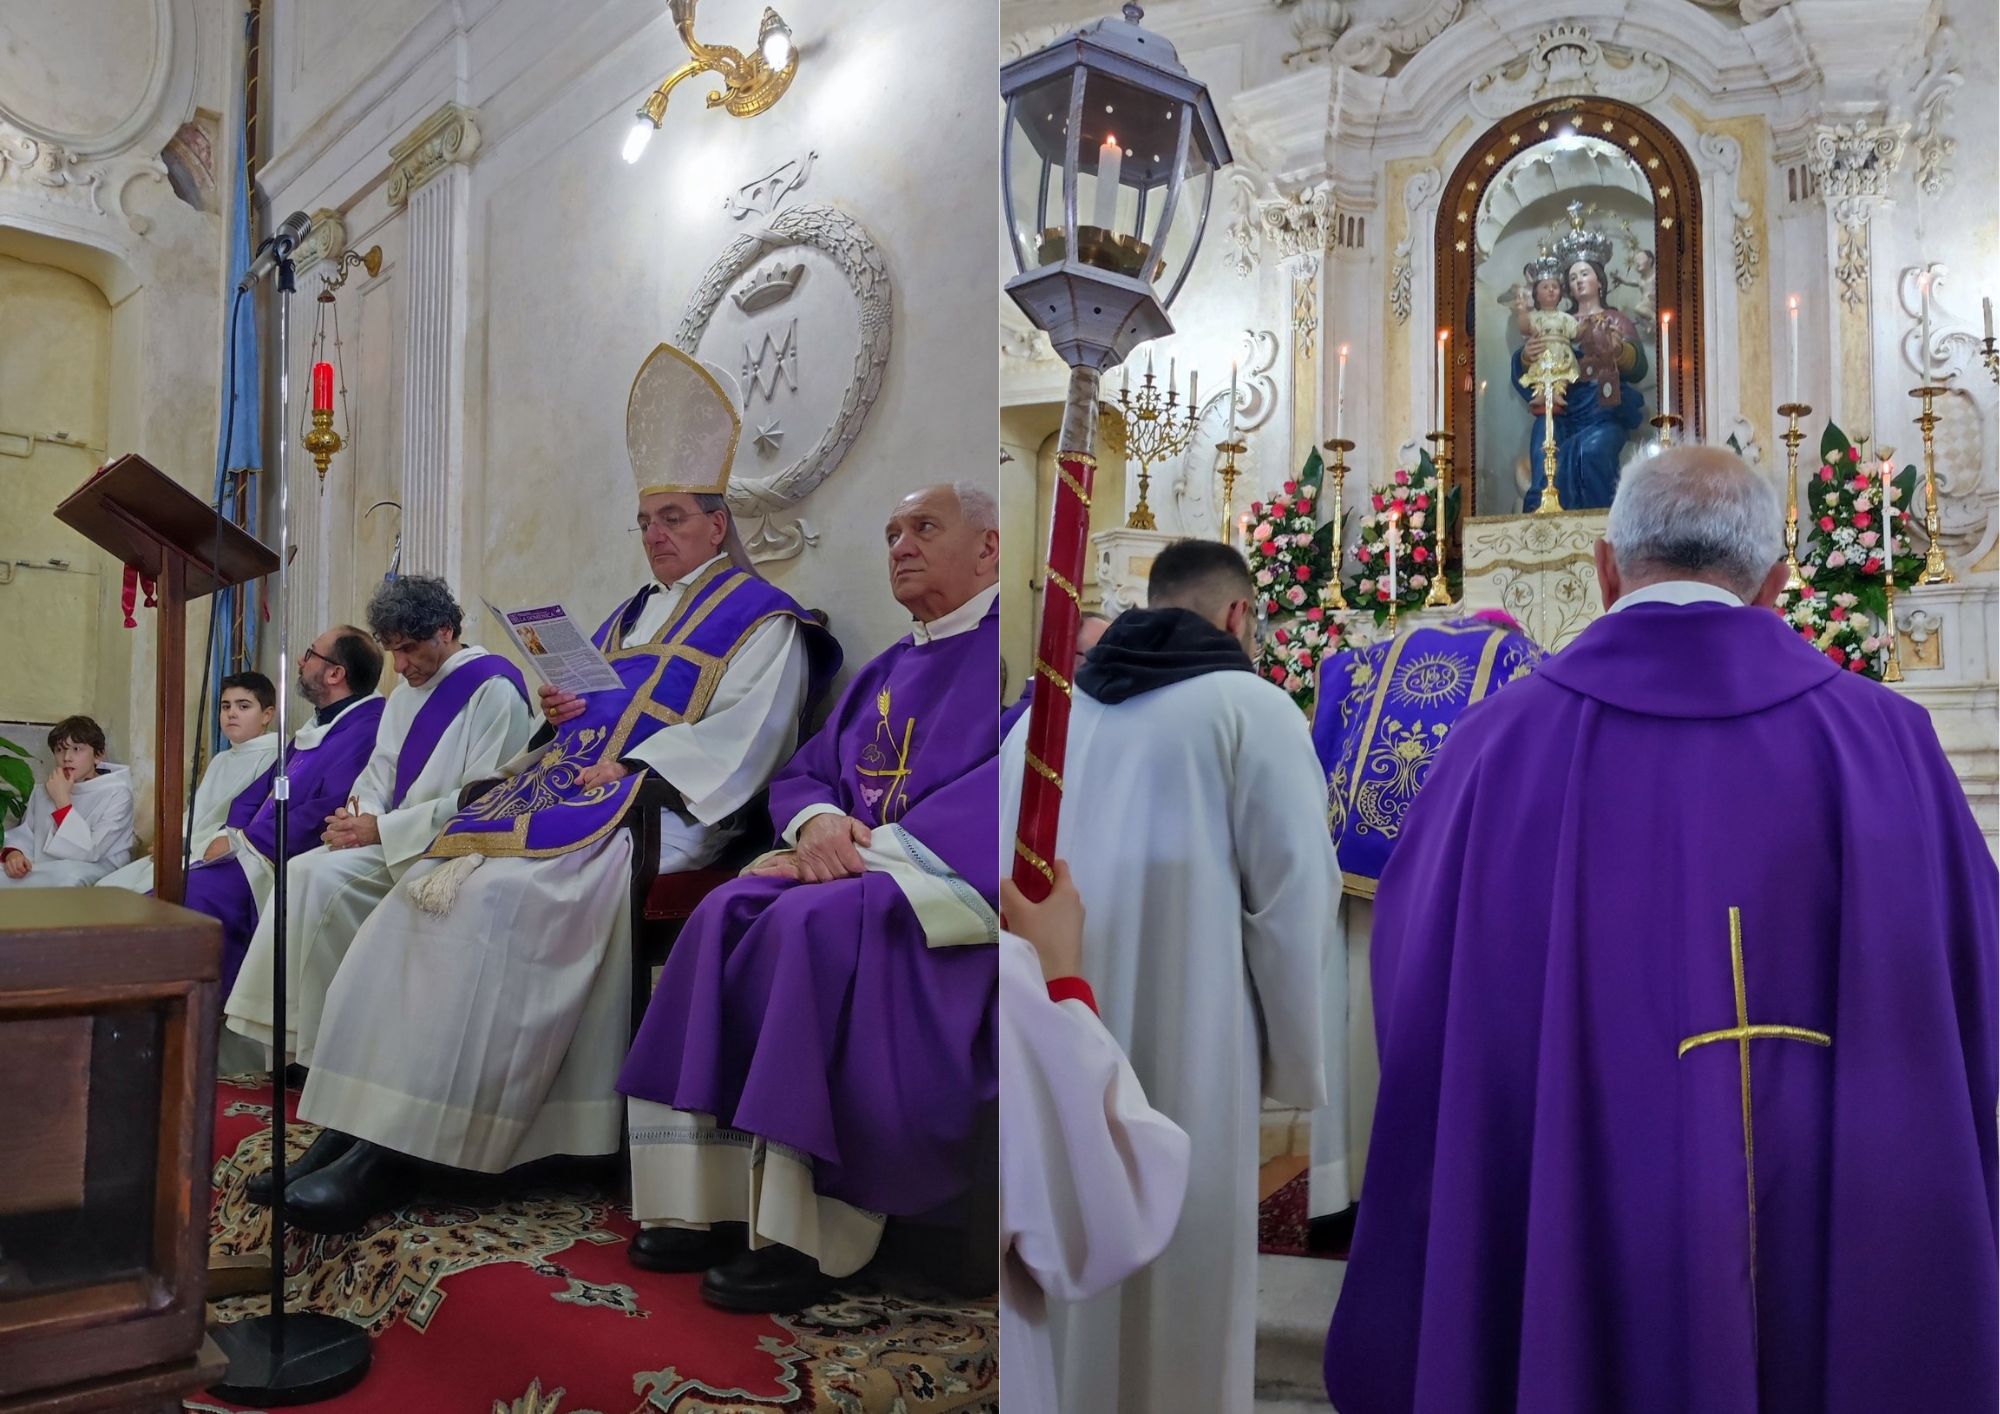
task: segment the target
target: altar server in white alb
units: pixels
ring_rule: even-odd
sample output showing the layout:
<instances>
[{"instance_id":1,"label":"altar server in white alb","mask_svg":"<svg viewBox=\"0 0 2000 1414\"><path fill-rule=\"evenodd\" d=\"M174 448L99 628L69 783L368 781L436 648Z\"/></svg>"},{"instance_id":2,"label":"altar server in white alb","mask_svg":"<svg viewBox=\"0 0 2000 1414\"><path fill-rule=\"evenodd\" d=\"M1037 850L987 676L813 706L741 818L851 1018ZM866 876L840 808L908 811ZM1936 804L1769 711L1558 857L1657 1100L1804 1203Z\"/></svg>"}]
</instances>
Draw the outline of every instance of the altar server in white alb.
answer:
<instances>
[{"instance_id":1,"label":"altar server in white alb","mask_svg":"<svg viewBox=\"0 0 2000 1414\"><path fill-rule=\"evenodd\" d=\"M1048 1329L1047 1301L1091 1298L1133 1274L1158 1255L1175 1231L1187 1185L1190 1142L1185 1132L1151 1106L1122 1051L1098 1018L1093 990L1081 973L1084 910L1065 863L1057 860L1053 889L1040 904L1030 904L1010 881L1001 884L1004 931L1000 937L1001 1275L1001 1347L1006 1351L1001 1414L1059 1414L1058 1386Z\"/></svg>"},{"instance_id":2,"label":"altar server in white alb","mask_svg":"<svg viewBox=\"0 0 2000 1414\"><path fill-rule=\"evenodd\" d=\"M461 788L492 775L527 744L532 724L522 674L508 659L460 640L464 614L443 579L408 575L382 584L367 606L366 625L404 683L387 698L368 764L354 786L352 806L337 808L330 820L299 823L321 835L322 844L293 859L288 874L286 1055L310 1066L327 992L361 925L457 811ZM265 907L225 1009L226 1025L243 1036L276 1046L272 1022L275 913Z\"/></svg>"},{"instance_id":3,"label":"altar server in white alb","mask_svg":"<svg viewBox=\"0 0 2000 1414\"><path fill-rule=\"evenodd\" d=\"M1248 1414L1253 1402L1257 1301L1256 1213L1259 1097L1310 1110L1324 1101L1322 1005L1345 1011L1344 978L1322 983L1324 957L1334 937L1337 875L1324 817L1324 787L1304 716L1285 692L1252 671L1255 587L1241 556L1225 544L1187 539L1162 549L1149 575L1149 607L1117 618L1076 673L1057 852L1068 860L1087 910L1083 959L1106 1028L1125 1050L1151 1104L1188 1133L1194 1157L1176 1237L1153 1265L1093 1300L1050 1304L1064 1410L1108 1414ZM1011 830L1017 817L1028 722L1012 729L1002 749L1003 826Z\"/></svg>"},{"instance_id":4,"label":"altar server in white alb","mask_svg":"<svg viewBox=\"0 0 2000 1414\"><path fill-rule=\"evenodd\" d=\"M188 809L183 836L194 861L226 853L230 847L228 829L245 827L267 797L278 744L277 734L270 729L276 709L276 687L263 673L248 671L225 676L218 700L218 723L228 747L211 758ZM155 871L150 853L99 879L98 884L145 893L153 891Z\"/></svg>"},{"instance_id":5,"label":"altar server in white alb","mask_svg":"<svg viewBox=\"0 0 2000 1414\"><path fill-rule=\"evenodd\" d=\"M327 1132L288 1174L286 1208L309 1231L347 1231L405 1198L417 1174L411 1159L493 1173L550 1154L607 1154L619 1150L625 1105L614 1084L630 1038L630 833L621 826L644 776L663 782L673 802L662 817L662 870L696 869L717 859L734 834L729 819L753 799L796 746L803 714L839 660L830 637L791 599L751 571L723 497L739 429L735 398L710 370L661 345L633 383L626 433L638 484L637 522L653 578L612 612L595 637L623 685L579 697L544 687L540 700L554 730L509 765L508 779L451 819L359 931L328 992L299 1113Z\"/></svg>"},{"instance_id":6,"label":"altar server in white alb","mask_svg":"<svg viewBox=\"0 0 2000 1414\"><path fill-rule=\"evenodd\" d=\"M102 728L91 718L79 715L66 718L50 730L47 740L56 762L48 778L32 789L22 821L9 828L0 851L0 887L50 888L93 884L131 859L135 841L131 775L128 767L105 762L106 739Z\"/></svg>"}]
</instances>

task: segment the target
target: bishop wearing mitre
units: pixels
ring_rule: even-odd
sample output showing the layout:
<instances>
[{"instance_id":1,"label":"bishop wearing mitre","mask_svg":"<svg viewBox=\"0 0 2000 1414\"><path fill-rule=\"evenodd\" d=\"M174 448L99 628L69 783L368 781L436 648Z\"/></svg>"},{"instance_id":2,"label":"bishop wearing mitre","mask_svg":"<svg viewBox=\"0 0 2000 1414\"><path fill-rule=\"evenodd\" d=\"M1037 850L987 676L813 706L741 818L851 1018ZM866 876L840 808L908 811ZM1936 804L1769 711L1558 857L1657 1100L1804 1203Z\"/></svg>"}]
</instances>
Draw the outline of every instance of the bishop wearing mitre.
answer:
<instances>
[{"instance_id":1,"label":"bishop wearing mitre","mask_svg":"<svg viewBox=\"0 0 2000 1414\"><path fill-rule=\"evenodd\" d=\"M628 447L638 480L637 519L653 578L613 611L594 636L623 686L578 696L545 687L540 696L550 725L500 784L453 817L358 932L329 989L300 1116L324 1130L287 1180L286 1206L301 1228L346 1232L407 1197L417 1173L411 1159L491 1173L551 1154L607 1154L619 1148L624 1105L614 1086L629 1038L631 833L622 827L647 775L665 783L675 800L662 816L660 869L675 872L709 865L730 842L730 823L795 748L804 716L839 667L838 645L797 603L752 571L723 498L740 426L733 392L710 370L664 344L650 356L633 385L627 416Z\"/></svg>"}]
</instances>

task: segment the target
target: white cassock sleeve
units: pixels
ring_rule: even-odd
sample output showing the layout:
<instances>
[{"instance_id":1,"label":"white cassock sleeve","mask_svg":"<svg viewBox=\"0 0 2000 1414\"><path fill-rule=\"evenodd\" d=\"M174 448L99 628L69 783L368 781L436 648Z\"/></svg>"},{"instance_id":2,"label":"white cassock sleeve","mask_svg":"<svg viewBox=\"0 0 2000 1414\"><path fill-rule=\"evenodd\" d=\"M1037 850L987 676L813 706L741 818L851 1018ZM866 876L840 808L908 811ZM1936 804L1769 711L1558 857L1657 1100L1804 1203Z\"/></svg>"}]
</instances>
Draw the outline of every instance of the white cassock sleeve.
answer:
<instances>
[{"instance_id":1,"label":"white cassock sleeve","mask_svg":"<svg viewBox=\"0 0 2000 1414\"><path fill-rule=\"evenodd\" d=\"M755 797L795 749L808 684L806 651L794 619L776 616L754 630L727 668L701 721L668 725L625 753L657 772L683 796L689 813L704 824L717 824Z\"/></svg>"},{"instance_id":2,"label":"white cassock sleeve","mask_svg":"<svg viewBox=\"0 0 2000 1414\"><path fill-rule=\"evenodd\" d=\"M1174 1122L1150 1107L1136 1076L1115 1040L1082 1001L1052 1002L1031 944L1003 931L1000 944L1001 1248L1019 1261L1047 1297L1075 1301L1094 1296L1152 1261L1174 1235L1187 1185L1190 1139Z\"/></svg>"},{"instance_id":3,"label":"white cassock sleeve","mask_svg":"<svg viewBox=\"0 0 2000 1414\"><path fill-rule=\"evenodd\" d=\"M376 823L386 863L393 869L422 855L445 825L458 811L458 794L463 785L499 774L502 761L514 755L525 744L530 731L528 711L519 693L504 678L492 678L476 689L439 749L443 750L454 732L466 733L464 773L442 794L426 799L406 800L399 809L378 813ZM393 758L389 789L393 791Z\"/></svg>"},{"instance_id":4,"label":"white cassock sleeve","mask_svg":"<svg viewBox=\"0 0 2000 1414\"><path fill-rule=\"evenodd\" d=\"M91 792L74 800L62 823L50 834L41 852L44 859L102 863L114 869L130 861L135 841L133 800L128 783L124 788ZM45 795L41 804L49 804Z\"/></svg>"},{"instance_id":5,"label":"white cassock sleeve","mask_svg":"<svg viewBox=\"0 0 2000 1414\"><path fill-rule=\"evenodd\" d=\"M1325 816L1324 781L1304 716L1277 692L1244 696L1229 821L1242 893L1244 952L1263 1028L1263 1094L1281 1104L1312 1110L1325 1102L1323 1007L1335 1007L1343 1019L1346 1011L1344 971L1339 974L1338 996L1326 994L1332 985L1324 963L1337 931L1338 876Z\"/></svg>"}]
</instances>

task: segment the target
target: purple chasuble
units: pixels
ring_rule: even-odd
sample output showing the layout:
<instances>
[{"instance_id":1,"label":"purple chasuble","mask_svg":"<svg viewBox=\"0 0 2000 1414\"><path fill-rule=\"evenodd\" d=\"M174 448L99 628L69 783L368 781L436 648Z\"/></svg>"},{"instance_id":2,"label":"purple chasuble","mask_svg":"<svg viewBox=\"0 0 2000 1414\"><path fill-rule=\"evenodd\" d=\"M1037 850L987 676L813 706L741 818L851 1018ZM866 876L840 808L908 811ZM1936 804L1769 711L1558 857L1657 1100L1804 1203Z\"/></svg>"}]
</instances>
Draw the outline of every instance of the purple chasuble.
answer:
<instances>
[{"instance_id":1,"label":"purple chasuble","mask_svg":"<svg viewBox=\"0 0 2000 1414\"><path fill-rule=\"evenodd\" d=\"M1603 1414L1841 1414L1990 1412L1996 1403L1995 1112L1996 867L1923 708L1834 666L1766 610L1646 605L1603 617L1526 680L1469 710L1452 730L1379 884L1371 947L1382 1082L1353 1254L1327 1339L1326 1388L1342 1414ZM1752 1025L1791 1029L1734 1040L1739 1014Z\"/></svg>"},{"instance_id":2,"label":"purple chasuble","mask_svg":"<svg viewBox=\"0 0 2000 1414\"><path fill-rule=\"evenodd\" d=\"M766 620L782 617L796 620L808 655L807 713L815 706L841 665L840 649L830 634L781 589L724 561L710 568L689 586L674 614L649 643L622 649L618 643L637 618L644 598L658 587L649 585L602 624L593 639L624 683L624 690L586 693L583 713L560 726L548 748L527 770L492 790L449 820L424 857L551 857L592 845L621 825L646 773L640 771L587 791L578 778L591 765L623 759L633 747L670 725L701 720L728 663Z\"/></svg>"},{"instance_id":3,"label":"purple chasuble","mask_svg":"<svg viewBox=\"0 0 2000 1414\"><path fill-rule=\"evenodd\" d=\"M344 806L373 749L376 730L386 702L372 696L343 711L313 748L294 748L287 754L290 789L285 856L287 861L319 845L325 819ZM239 861L232 855L210 863L195 861L187 873L184 906L216 917L224 927L222 996L229 995L258 921L258 903ZM276 800L268 795L276 765L259 780L265 794L247 823L239 823L238 812L252 792L243 792L233 805L228 824L241 830L247 843L276 867Z\"/></svg>"},{"instance_id":4,"label":"purple chasuble","mask_svg":"<svg viewBox=\"0 0 2000 1414\"><path fill-rule=\"evenodd\" d=\"M488 653L452 670L439 682L416 713L398 755L389 810L399 809L442 737L480 687L495 678L505 678L526 702L527 692L521 672L508 660L497 654Z\"/></svg>"},{"instance_id":5,"label":"purple chasuble","mask_svg":"<svg viewBox=\"0 0 2000 1414\"><path fill-rule=\"evenodd\" d=\"M1546 653L1524 633L1469 617L1410 629L1396 637L1336 653L1323 667L1311 737L1327 779L1328 822L1340 869L1347 883L1378 880L1397 839L1408 808L1423 783L1452 724L1470 705L1534 670Z\"/></svg>"},{"instance_id":6,"label":"purple chasuble","mask_svg":"<svg viewBox=\"0 0 2000 1414\"><path fill-rule=\"evenodd\" d=\"M931 949L900 887L884 873L815 884L749 876L722 887L697 907L673 949L618 1084L625 1094L715 1116L717 1123L811 1155L816 1192L873 1212L914 1216L939 1208L968 1187L971 1141L980 1109L997 1095L995 1048L996 948L976 945ZM862 668L827 722L771 783L773 823L781 829L809 804L826 803L870 825L901 824L993 905L999 880L997 724L998 618L992 609L974 630L922 645L906 637Z\"/></svg>"}]
</instances>

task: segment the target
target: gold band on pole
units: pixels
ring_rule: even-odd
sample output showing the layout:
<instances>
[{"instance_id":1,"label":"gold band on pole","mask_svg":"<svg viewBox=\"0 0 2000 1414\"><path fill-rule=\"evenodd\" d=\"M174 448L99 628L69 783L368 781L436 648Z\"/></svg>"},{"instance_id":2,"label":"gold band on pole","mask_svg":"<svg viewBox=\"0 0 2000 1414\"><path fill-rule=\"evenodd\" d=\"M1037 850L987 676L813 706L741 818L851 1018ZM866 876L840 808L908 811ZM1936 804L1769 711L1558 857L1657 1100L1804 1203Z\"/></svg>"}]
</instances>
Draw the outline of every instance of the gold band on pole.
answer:
<instances>
[{"instance_id":1,"label":"gold band on pole","mask_svg":"<svg viewBox=\"0 0 2000 1414\"><path fill-rule=\"evenodd\" d=\"M1051 783L1059 790L1065 789L1061 776L1032 752L1027 752L1025 756L1026 762L1030 769Z\"/></svg>"},{"instance_id":2,"label":"gold band on pole","mask_svg":"<svg viewBox=\"0 0 2000 1414\"><path fill-rule=\"evenodd\" d=\"M1038 656L1034 663L1035 672L1046 677L1062 690L1065 697L1073 697L1071 682Z\"/></svg>"},{"instance_id":3,"label":"gold band on pole","mask_svg":"<svg viewBox=\"0 0 2000 1414\"><path fill-rule=\"evenodd\" d=\"M1079 591L1066 577L1052 566L1045 567L1048 578L1060 589L1080 608L1081 604Z\"/></svg>"},{"instance_id":4,"label":"gold band on pole","mask_svg":"<svg viewBox=\"0 0 2000 1414\"><path fill-rule=\"evenodd\" d=\"M1014 847L1016 854L1025 861L1052 884L1054 880L1053 869L1017 836Z\"/></svg>"}]
</instances>

